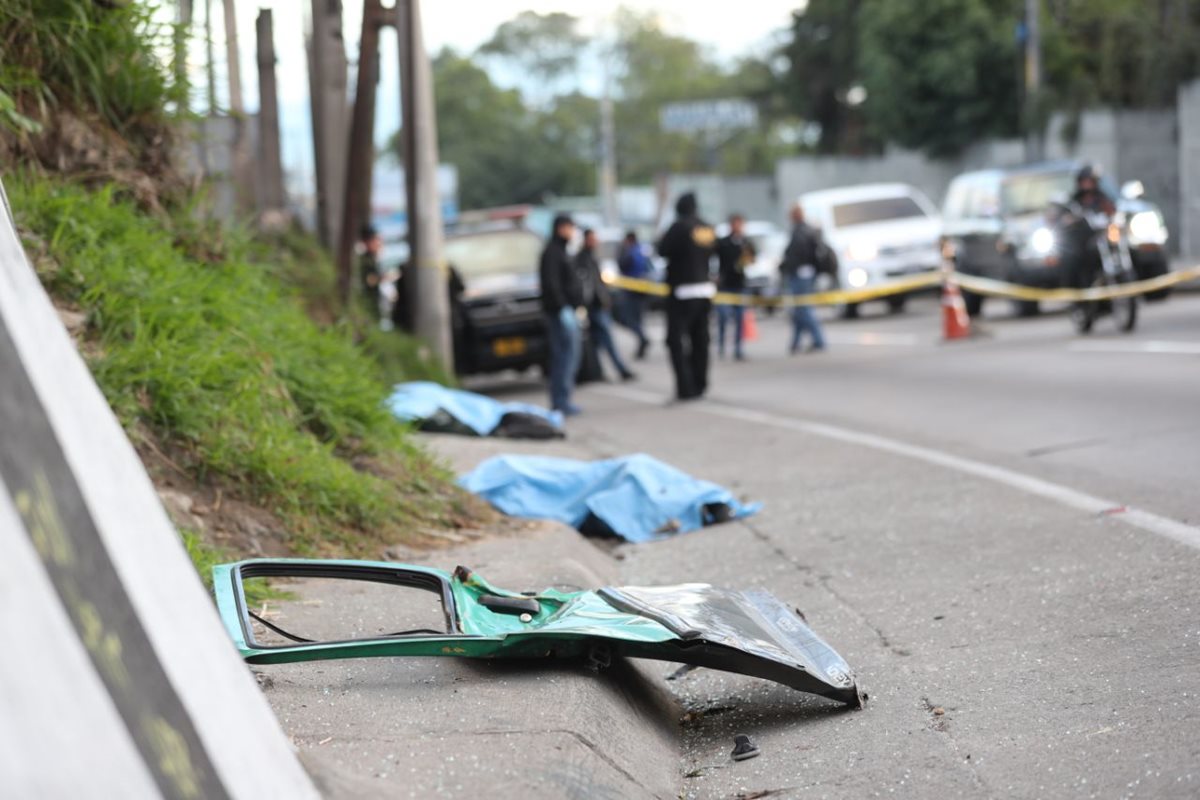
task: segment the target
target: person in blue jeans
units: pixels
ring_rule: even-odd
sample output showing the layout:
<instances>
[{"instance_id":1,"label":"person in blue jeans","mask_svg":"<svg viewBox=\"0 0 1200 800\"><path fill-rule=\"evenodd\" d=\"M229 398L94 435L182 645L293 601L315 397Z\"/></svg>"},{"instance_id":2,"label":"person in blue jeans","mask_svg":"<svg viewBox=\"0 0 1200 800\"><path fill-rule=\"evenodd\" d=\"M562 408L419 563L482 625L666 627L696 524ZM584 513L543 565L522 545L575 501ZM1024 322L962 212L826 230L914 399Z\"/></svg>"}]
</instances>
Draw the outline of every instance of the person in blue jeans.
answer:
<instances>
[{"instance_id":1,"label":"person in blue jeans","mask_svg":"<svg viewBox=\"0 0 1200 800\"><path fill-rule=\"evenodd\" d=\"M650 343L643 327L643 321L645 302L645 295L639 292L623 289L618 291L613 315L616 322L626 328L638 338L638 346L635 357L638 361L644 359ZM649 260L643 251L634 231L629 231L625 235L618 258L618 267L622 276L637 279L649 279L651 271Z\"/></svg>"},{"instance_id":2,"label":"person in blue jeans","mask_svg":"<svg viewBox=\"0 0 1200 800\"><path fill-rule=\"evenodd\" d=\"M542 307L544 312L550 353L549 364L549 390L552 409L559 411L568 416L580 413L580 409L570 401L580 360L581 334L575 310L582 302L580 282L567 251L567 245L574 233L574 224L569 216L559 215L553 222L552 235L542 253L539 268Z\"/></svg>"},{"instance_id":3,"label":"person in blue jeans","mask_svg":"<svg viewBox=\"0 0 1200 800\"><path fill-rule=\"evenodd\" d=\"M781 280L791 295L801 296L813 293L817 273L822 265L822 251L824 247L819 230L807 225L802 207L798 203L791 208L791 218L793 225L790 241L780 266ZM822 328L811 305L796 305L791 309L792 325L792 336L789 350L793 354L800 352L804 333L809 332L811 342L806 352L822 352L826 346Z\"/></svg>"},{"instance_id":4,"label":"person in blue jeans","mask_svg":"<svg viewBox=\"0 0 1200 800\"><path fill-rule=\"evenodd\" d=\"M611 310L613 304L611 292L603 280L596 255L597 237L592 229L584 229L582 247L575 257L574 263L582 291L582 306L586 309L588 318L589 345L600 363L599 352L606 352L616 368L622 380L627 381L633 380L636 376L626 365L617 349L612 330L613 322Z\"/></svg>"},{"instance_id":5,"label":"person in blue jeans","mask_svg":"<svg viewBox=\"0 0 1200 800\"><path fill-rule=\"evenodd\" d=\"M718 262L717 288L719 292L744 295L746 291L745 269L753 263L757 255L754 245L744 234L745 222L743 215L736 213L729 217L729 234L716 242L716 251ZM735 360L744 360L743 346L745 306L737 304L730 305L717 306L717 343L718 357L724 358L727 327L732 327L732 333Z\"/></svg>"}]
</instances>

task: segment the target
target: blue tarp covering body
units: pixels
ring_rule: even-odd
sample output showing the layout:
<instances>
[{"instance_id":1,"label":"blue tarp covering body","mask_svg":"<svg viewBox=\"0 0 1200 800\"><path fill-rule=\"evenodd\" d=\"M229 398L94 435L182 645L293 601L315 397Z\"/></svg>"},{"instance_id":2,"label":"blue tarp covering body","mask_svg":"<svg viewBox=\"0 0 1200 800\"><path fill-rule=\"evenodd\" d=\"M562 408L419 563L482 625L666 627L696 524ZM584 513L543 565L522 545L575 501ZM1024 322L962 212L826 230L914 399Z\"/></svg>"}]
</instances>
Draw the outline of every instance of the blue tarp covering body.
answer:
<instances>
[{"instance_id":1,"label":"blue tarp covering body","mask_svg":"<svg viewBox=\"0 0 1200 800\"><path fill-rule=\"evenodd\" d=\"M591 512L629 542L643 542L663 537L663 531L686 532L702 528L706 504L726 504L736 519L759 511L761 504L742 505L730 492L717 484L697 479L647 455L640 454L593 462L542 456L498 456L487 460L459 481L466 489L484 498L504 513L519 517L558 520L578 529Z\"/></svg>"},{"instance_id":2,"label":"blue tarp covering body","mask_svg":"<svg viewBox=\"0 0 1200 800\"><path fill-rule=\"evenodd\" d=\"M396 385L386 404L395 416L404 421L421 421L431 418L440 410L445 412L481 436L488 436L494 431L506 414L515 412L529 414L546 419L557 428L562 427L562 415L538 406L524 403L504 403L483 395L461 390L451 389L433 382L410 382Z\"/></svg>"}]
</instances>

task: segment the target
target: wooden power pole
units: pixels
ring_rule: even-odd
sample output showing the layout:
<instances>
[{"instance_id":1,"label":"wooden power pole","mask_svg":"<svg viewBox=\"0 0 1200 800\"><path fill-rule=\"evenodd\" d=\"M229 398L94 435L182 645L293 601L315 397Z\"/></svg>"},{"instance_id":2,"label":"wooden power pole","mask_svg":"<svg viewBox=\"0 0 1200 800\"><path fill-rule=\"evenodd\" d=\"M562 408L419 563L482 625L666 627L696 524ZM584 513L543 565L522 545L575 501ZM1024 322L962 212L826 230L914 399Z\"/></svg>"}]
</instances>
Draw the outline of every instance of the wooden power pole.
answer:
<instances>
[{"instance_id":1,"label":"wooden power pole","mask_svg":"<svg viewBox=\"0 0 1200 800\"><path fill-rule=\"evenodd\" d=\"M338 245L341 219L339 204L344 192L346 159L347 65L342 32L342 0L312 0L312 28L310 46L310 79L317 190L317 230L322 243L332 251Z\"/></svg>"},{"instance_id":2,"label":"wooden power pole","mask_svg":"<svg viewBox=\"0 0 1200 800\"><path fill-rule=\"evenodd\" d=\"M251 209L255 203L254 177L252 173L249 134L243 95L235 4L235 0L223 0L222 10L225 33L227 76L229 87L229 106L228 111L234 125L234 139L232 151L232 183L235 189L237 210L244 211Z\"/></svg>"},{"instance_id":3,"label":"wooden power pole","mask_svg":"<svg viewBox=\"0 0 1200 800\"><path fill-rule=\"evenodd\" d=\"M256 21L257 59L259 93L260 99L258 153L258 207L260 212L284 209L285 203L280 147L280 136L276 79L276 57L273 42L273 12L269 9L261 9Z\"/></svg>"},{"instance_id":4,"label":"wooden power pole","mask_svg":"<svg viewBox=\"0 0 1200 800\"><path fill-rule=\"evenodd\" d=\"M380 0L364 0L355 96L346 161L346 179L343 195L341 230L336 252L339 296L343 303L349 303L351 295L354 245L358 230L370 219L370 211L374 150L374 133L376 90L379 74L379 30L385 22L385 12Z\"/></svg>"},{"instance_id":5,"label":"wooden power pole","mask_svg":"<svg viewBox=\"0 0 1200 800\"><path fill-rule=\"evenodd\" d=\"M406 279L415 334L426 342L439 362L449 371L453 366L453 357L449 303L449 276L443 248L443 224L437 178L438 156L436 111L434 102L431 63L423 44L419 0L397 0L401 79L408 229L410 255Z\"/></svg>"}]
</instances>

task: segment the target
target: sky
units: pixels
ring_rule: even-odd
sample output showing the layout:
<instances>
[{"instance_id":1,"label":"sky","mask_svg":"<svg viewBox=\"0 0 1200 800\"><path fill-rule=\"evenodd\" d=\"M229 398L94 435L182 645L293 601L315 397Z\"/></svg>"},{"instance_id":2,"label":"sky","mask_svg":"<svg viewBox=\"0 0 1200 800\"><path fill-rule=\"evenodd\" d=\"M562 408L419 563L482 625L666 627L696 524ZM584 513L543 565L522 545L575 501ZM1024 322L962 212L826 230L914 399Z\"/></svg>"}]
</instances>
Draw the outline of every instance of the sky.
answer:
<instances>
[{"instance_id":1,"label":"sky","mask_svg":"<svg viewBox=\"0 0 1200 800\"><path fill-rule=\"evenodd\" d=\"M735 12L708 10L697 0L651 0L644 2L611 3L583 0L423 0L421 7L426 48L433 54L447 45L467 54L489 39L500 24L527 9L539 12L561 11L579 17L584 32L601 31L620 5L640 12L653 11L660 15L665 29L708 45L723 60L763 49L772 33L788 25L792 9L804 5L805 0L738 0ZM311 173L312 163L307 67L304 38L311 3L307 0L237 0L238 33L246 111L253 113L258 107L255 43L255 20L260 8L273 8L284 168L298 177ZM398 59L394 32L384 31L381 46L382 77L378 93L376 141L384 140L399 127ZM343 32L351 62L356 59L361 20L361 1L343 0L345 11ZM195 2L197 29L191 55L192 72L198 84L203 80L203 2ZM224 81L224 31L220 16L221 0L213 0L218 80ZM218 92L219 103L228 93L223 87Z\"/></svg>"}]
</instances>

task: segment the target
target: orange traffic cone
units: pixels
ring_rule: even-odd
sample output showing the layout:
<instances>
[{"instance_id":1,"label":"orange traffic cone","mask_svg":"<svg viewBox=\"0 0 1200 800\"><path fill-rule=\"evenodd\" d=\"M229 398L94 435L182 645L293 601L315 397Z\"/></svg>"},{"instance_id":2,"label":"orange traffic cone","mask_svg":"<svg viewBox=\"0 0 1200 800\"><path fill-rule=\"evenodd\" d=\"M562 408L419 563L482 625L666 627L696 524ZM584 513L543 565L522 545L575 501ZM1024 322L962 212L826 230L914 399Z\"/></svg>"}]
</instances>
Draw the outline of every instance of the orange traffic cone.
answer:
<instances>
[{"instance_id":1,"label":"orange traffic cone","mask_svg":"<svg viewBox=\"0 0 1200 800\"><path fill-rule=\"evenodd\" d=\"M970 337L970 322L960 290L953 278L948 276L944 281L942 295L943 319L943 335L945 340L951 340Z\"/></svg>"},{"instance_id":2,"label":"orange traffic cone","mask_svg":"<svg viewBox=\"0 0 1200 800\"><path fill-rule=\"evenodd\" d=\"M743 341L752 342L757 340L759 335L753 308L748 307L744 310L743 317Z\"/></svg>"}]
</instances>

